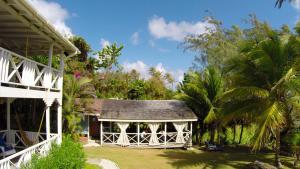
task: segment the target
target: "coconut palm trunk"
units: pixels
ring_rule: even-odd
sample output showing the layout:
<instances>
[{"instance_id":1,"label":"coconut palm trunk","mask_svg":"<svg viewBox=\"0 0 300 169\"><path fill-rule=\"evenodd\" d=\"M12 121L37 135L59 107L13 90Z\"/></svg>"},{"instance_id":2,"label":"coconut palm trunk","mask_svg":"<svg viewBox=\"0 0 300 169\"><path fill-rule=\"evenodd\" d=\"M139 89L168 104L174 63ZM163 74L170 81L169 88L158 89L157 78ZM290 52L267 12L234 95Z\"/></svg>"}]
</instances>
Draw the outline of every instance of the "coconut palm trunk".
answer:
<instances>
[{"instance_id":1,"label":"coconut palm trunk","mask_svg":"<svg viewBox=\"0 0 300 169\"><path fill-rule=\"evenodd\" d=\"M276 132L276 140L275 155L275 165L277 168L281 168L282 166L280 160L280 129L277 129Z\"/></svg>"},{"instance_id":2,"label":"coconut palm trunk","mask_svg":"<svg viewBox=\"0 0 300 169\"><path fill-rule=\"evenodd\" d=\"M241 144L242 140L243 133L244 127L243 121L241 125L241 130L238 144Z\"/></svg>"},{"instance_id":3,"label":"coconut palm trunk","mask_svg":"<svg viewBox=\"0 0 300 169\"><path fill-rule=\"evenodd\" d=\"M236 124L234 124L233 129L233 134L234 134L233 138L232 143L235 144L236 134Z\"/></svg>"}]
</instances>

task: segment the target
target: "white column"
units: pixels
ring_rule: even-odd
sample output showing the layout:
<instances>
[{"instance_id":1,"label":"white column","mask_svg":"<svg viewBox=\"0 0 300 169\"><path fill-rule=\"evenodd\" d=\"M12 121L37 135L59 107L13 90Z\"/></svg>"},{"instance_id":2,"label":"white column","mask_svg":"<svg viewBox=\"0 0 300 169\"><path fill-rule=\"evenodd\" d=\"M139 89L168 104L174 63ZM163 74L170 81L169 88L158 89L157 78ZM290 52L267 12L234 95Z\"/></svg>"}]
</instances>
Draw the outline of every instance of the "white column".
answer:
<instances>
[{"instance_id":1,"label":"white column","mask_svg":"<svg viewBox=\"0 0 300 169\"><path fill-rule=\"evenodd\" d=\"M50 139L50 131L51 133L50 126L50 108L54 100L55 99L49 98L45 98L43 99L46 107L46 136L47 140Z\"/></svg>"},{"instance_id":2,"label":"white column","mask_svg":"<svg viewBox=\"0 0 300 169\"><path fill-rule=\"evenodd\" d=\"M54 44L52 43L51 42L49 49L48 62L48 66L51 67L52 67L52 60L53 52L53 48Z\"/></svg>"},{"instance_id":3,"label":"white column","mask_svg":"<svg viewBox=\"0 0 300 169\"><path fill-rule=\"evenodd\" d=\"M164 132L164 144L166 147L167 143L167 123L165 121L164 127L165 131Z\"/></svg>"},{"instance_id":4,"label":"white column","mask_svg":"<svg viewBox=\"0 0 300 169\"><path fill-rule=\"evenodd\" d=\"M54 86L50 85L52 84L52 70L51 72L52 62L53 48L53 44L51 44L49 49L48 62L48 67L50 68L46 68L45 73L44 71L43 83L43 87L49 88L47 89L49 90Z\"/></svg>"},{"instance_id":5,"label":"white column","mask_svg":"<svg viewBox=\"0 0 300 169\"><path fill-rule=\"evenodd\" d=\"M140 144L140 123L137 123L137 127L138 137L137 136L138 143L138 147Z\"/></svg>"},{"instance_id":6,"label":"white column","mask_svg":"<svg viewBox=\"0 0 300 169\"><path fill-rule=\"evenodd\" d=\"M192 135L193 125L192 124L193 122L191 120L190 125L190 139L191 137L190 142L190 146L192 146L192 138L193 140Z\"/></svg>"},{"instance_id":7,"label":"white column","mask_svg":"<svg viewBox=\"0 0 300 169\"><path fill-rule=\"evenodd\" d=\"M101 120L100 125L100 145L104 144L103 143L103 125Z\"/></svg>"},{"instance_id":8,"label":"white column","mask_svg":"<svg viewBox=\"0 0 300 169\"><path fill-rule=\"evenodd\" d=\"M62 107L61 103L58 104L57 113L57 126L58 138L57 142L59 145L62 141ZM48 118L50 118L49 116Z\"/></svg>"},{"instance_id":9,"label":"white column","mask_svg":"<svg viewBox=\"0 0 300 169\"><path fill-rule=\"evenodd\" d=\"M50 106L47 106L46 109L46 137L48 141L50 138Z\"/></svg>"},{"instance_id":10,"label":"white column","mask_svg":"<svg viewBox=\"0 0 300 169\"><path fill-rule=\"evenodd\" d=\"M57 88L61 90L62 93L63 85L63 80L64 66L64 54L62 51L60 57L60 62L59 75L57 83Z\"/></svg>"},{"instance_id":11,"label":"white column","mask_svg":"<svg viewBox=\"0 0 300 169\"><path fill-rule=\"evenodd\" d=\"M60 55L60 71L63 72L64 70L64 52L62 51Z\"/></svg>"},{"instance_id":12,"label":"white column","mask_svg":"<svg viewBox=\"0 0 300 169\"><path fill-rule=\"evenodd\" d=\"M6 110L7 129L6 141L9 143L11 143L10 140L10 131L11 127L10 122L11 116L10 118L11 110L10 112L11 108L10 110L11 104L11 99L9 98L7 98L6 102L6 106L7 112Z\"/></svg>"}]
</instances>

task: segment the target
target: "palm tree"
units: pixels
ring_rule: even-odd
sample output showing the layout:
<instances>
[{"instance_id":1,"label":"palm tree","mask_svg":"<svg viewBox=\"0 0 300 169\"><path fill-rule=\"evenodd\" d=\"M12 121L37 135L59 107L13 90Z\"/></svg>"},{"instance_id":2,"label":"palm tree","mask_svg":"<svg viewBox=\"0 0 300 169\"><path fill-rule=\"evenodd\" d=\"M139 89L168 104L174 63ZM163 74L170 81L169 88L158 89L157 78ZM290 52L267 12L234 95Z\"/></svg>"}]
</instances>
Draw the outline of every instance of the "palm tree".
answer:
<instances>
[{"instance_id":1,"label":"palm tree","mask_svg":"<svg viewBox=\"0 0 300 169\"><path fill-rule=\"evenodd\" d=\"M281 8L284 1L285 3L286 0L276 0L275 6L278 6L276 7ZM288 0L289 2L296 1L294 0Z\"/></svg>"},{"instance_id":2,"label":"palm tree","mask_svg":"<svg viewBox=\"0 0 300 169\"><path fill-rule=\"evenodd\" d=\"M172 90L173 88L173 84L175 81L171 74L170 73L166 73L164 76L165 80L170 84L171 84Z\"/></svg>"},{"instance_id":3,"label":"palm tree","mask_svg":"<svg viewBox=\"0 0 300 169\"><path fill-rule=\"evenodd\" d=\"M153 78L161 79L162 77L162 72L158 71L155 67L150 67L149 69L149 73L152 77Z\"/></svg>"},{"instance_id":4,"label":"palm tree","mask_svg":"<svg viewBox=\"0 0 300 169\"><path fill-rule=\"evenodd\" d=\"M80 76L75 77L74 75L65 75L64 80L63 101L63 106L64 116L66 120L65 130L71 134L75 139L77 135L77 131L81 128L77 125L81 122L82 116L79 112L80 105L75 104L75 102L76 98L80 98L85 96L90 95L86 87L89 82L91 82L91 79L84 77L78 77Z\"/></svg>"},{"instance_id":5,"label":"palm tree","mask_svg":"<svg viewBox=\"0 0 300 169\"><path fill-rule=\"evenodd\" d=\"M276 32L265 26L265 31L269 37L259 42L253 41L246 42L243 47L240 56L231 59L227 66L229 71L228 75L234 88L226 92L222 98L224 111L228 120L239 117L253 120L259 125L255 135L255 140L253 144L253 150L258 150L264 146L269 141L271 136L276 139L275 152L275 163L278 168L281 166L279 157L280 147L280 133L286 123L287 119L290 114L292 105L298 103L299 99L295 96L299 96L300 80L296 75L299 68L299 53L296 48L299 48L299 41L293 36L284 39Z\"/></svg>"},{"instance_id":6,"label":"palm tree","mask_svg":"<svg viewBox=\"0 0 300 169\"><path fill-rule=\"evenodd\" d=\"M175 96L175 98L185 101L198 115L200 117L200 121L210 124L210 128L211 134L210 142L214 142L214 134L216 125L216 121L218 118L218 114L220 110L219 105L219 99L223 92L223 84L222 80L221 75L214 67L207 67L203 73L194 72L190 73L187 82L183 83L183 84L180 90L180 93Z\"/></svg>"}]
</instances>

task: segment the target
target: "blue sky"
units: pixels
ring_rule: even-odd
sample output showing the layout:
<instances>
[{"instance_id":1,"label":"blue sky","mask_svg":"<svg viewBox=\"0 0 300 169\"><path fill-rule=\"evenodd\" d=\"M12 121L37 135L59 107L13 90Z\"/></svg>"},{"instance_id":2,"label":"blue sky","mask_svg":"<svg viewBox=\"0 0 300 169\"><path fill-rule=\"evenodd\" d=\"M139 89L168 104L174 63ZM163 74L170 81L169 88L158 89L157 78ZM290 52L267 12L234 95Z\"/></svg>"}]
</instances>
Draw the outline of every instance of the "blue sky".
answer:
<instances>
[{"instance_id":1,"label":"blue sky","mask_svg":"<svg viewBox=\"0 0 300 169\"><path fill-rule=\"evenodd\" d=\"M116 42L125 46L122 56L120 58L120 63L124 65L126 71L134 68L140 70L144 77L147 77L147 70L150 66L154 66L163 71L168 71L172 73L177 80L181 80L183 72L187 70L192 64L195 53L189 52L184 52L181 44L183 35L190 33L204 33L203 27L208 25L203 21L203 17L208 15L207 11L217 19L222 21L225 27L229 27L232 25L238 25L242 27L247 27L243 20L247 18L249 14L256 14L260 20L266 21L274 27L278 28L283 24L287 24L292 27L295 25L299 15L300 0L293 4L285 3L281 9L274 8L275 0L185 0L105 0L37 0L29 0L35 7L59 29L63 31L84 37L91 45L94 50L100 50L103 45L109 43Z\"/></svg>"}]
</instances>

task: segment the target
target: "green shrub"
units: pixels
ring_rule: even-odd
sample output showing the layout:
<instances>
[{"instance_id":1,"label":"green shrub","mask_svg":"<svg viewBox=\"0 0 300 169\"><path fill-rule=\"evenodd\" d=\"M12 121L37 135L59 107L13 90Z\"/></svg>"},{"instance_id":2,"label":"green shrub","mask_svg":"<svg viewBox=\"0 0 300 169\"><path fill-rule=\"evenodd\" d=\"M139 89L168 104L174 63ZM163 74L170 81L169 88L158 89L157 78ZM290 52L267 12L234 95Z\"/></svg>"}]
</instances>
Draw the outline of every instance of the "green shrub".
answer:
<instances>
[{"instance_id":1,"label":"green shrub","mask_svg":"<svg viewBox=\"0 0 300 169\"><path fill-rule=\"evenodd\" d=\"M51 150L48 155L48 156L44 157L33 155L31 162L21 168L26 169L80 169L84 168L85 162L85 158L82 146L79 142L75 142L69 137L65 137L61 145L57 145L55 144L53 145Z\"/></svg>"}]
</instances>

